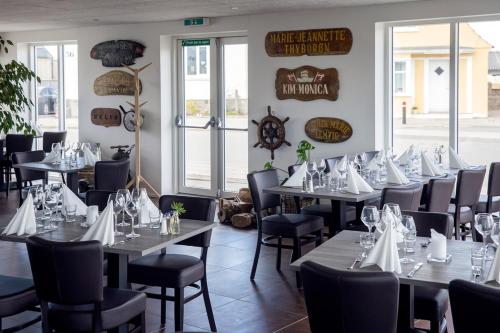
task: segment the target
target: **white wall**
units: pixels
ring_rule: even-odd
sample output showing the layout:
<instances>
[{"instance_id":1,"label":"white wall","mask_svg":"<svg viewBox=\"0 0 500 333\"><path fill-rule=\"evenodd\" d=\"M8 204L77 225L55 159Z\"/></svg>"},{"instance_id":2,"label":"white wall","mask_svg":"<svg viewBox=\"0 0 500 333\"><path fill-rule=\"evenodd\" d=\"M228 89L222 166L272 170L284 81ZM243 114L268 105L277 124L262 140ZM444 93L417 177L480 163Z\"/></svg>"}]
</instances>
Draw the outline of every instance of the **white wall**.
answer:
<instances>
[{"instance_id":1,"label":"white wall","mask_svg":"<svg viewBox=\"0 0 500 333\"><path fill-rule=\"evenodd\" d=\"M328 10L268 14L214 19L209 27L184 28L181 22L172 22L92 27L88 28L45 31L25 32L2 34L16 42L77 40L79 48L79 62L80 135L82 140L102 141L103 146L133 142L133 136L122 128L110 128L96 127L90 123L90 110L95 107L113 107L130 99L123 97L99 97L94 95L92 87L96 77L107 71L98 61L90 59L89 54L91 47L99 42L111 39L131 39L144 43L147 48L143 58L136 59L139 66L152 61L153 66L147 69L142 77L143 87L142 98L149 101L145 108L146 122L143 133L143 172L152 183L164 192L172 191L174 157L172 153L172 120L175 110L172 106L172 36L202 33L214 33L236 31L248 32L249 54L249 118L259 120L266 114L266 106L270 104L280 118L288 116L292 119L287 124L287 140L292 143L292 147L284 147L276 152L275 165L284 168L295 161L295 148L298 142L306 137L303 127L308 119L319 116L330 116L342 118L352 125L354 133L352 139L340 144L328 144L314 143L317 147L312 156L318 158L371 149L383 144L384 107L383 88L383 29L376 22L500 14L500 0L438 0L374 6L350 7ZM265 53L264 39L267 32L275 30L325 28L330 27L349 27L353 34L353 47L348 55L330 56L271 58ZM292 100L280 101L275 98L274 83L276 70L281 67L294 68L303 65L312 65L318 67L337 67L340 78L340 97L336 102L322 101L303 102ZM267 150L251 147L256 141L255 125L249 122L249 170L259 169L271 157Z\"/></svg>"}]
</instances>

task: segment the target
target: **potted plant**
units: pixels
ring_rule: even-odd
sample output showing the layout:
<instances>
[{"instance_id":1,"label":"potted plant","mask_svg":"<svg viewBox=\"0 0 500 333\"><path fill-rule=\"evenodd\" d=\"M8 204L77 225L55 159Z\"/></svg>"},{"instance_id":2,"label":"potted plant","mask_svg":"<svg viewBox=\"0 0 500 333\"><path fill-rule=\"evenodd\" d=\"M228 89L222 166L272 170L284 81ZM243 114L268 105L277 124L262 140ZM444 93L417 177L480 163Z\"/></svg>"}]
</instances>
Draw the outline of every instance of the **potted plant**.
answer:
<instances>
[{"instance_id":1,"label":"potted plant","mask_svg":"<svg viewBox=\"0 0 500 333\"><path fill-rule=\"evenodd\" d=\"M34 79L41 83L40 78L32 71L22 63L14 60L4 65L0 64L0 132L5 134L14 129L18 132L35 135L35 131L23 117L25 111L30 112L34 104L27 96L24 90L24 85ZM9 53L8 47L13 45L12 41L4 39L0 35L0 53Z\"/></svg>"},{"instance_id":2,"label":"potted plant","mask_svg":"<svg viewBox=\"0 0 500 333\"><path fill-rule=\"evenodd\" d=\"M302 140L298 145L296 152L297 154L297 159L296 164L301 164L310 160L310 151L316 148L311 143L306 140Z\"/></svg>"}]
</instances>

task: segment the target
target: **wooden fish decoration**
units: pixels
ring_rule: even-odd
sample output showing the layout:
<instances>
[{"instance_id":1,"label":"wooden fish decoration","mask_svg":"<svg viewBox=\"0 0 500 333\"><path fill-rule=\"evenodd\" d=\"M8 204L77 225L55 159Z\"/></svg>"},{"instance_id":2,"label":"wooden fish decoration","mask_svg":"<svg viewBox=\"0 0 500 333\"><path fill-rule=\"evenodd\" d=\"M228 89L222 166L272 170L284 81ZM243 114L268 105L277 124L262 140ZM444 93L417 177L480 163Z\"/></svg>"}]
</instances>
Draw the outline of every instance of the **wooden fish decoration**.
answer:
<instances>
[{"instance_id":1,"label":"wooden fish decoration","mask_svg":"<svg viewBox=\"0 0 500 333\"><path fill-rule=\"evenodd\" d=\"M98 44L93 47L90 53L90 58L98 60L99 58L102 62L102 65L106 67L122 67L122 65L131 65L135 64L135 58L142 57L145 49L145 46L138 42L127 40L114 40L112 41L106 41Z\"/></svg>"}]
</instances>

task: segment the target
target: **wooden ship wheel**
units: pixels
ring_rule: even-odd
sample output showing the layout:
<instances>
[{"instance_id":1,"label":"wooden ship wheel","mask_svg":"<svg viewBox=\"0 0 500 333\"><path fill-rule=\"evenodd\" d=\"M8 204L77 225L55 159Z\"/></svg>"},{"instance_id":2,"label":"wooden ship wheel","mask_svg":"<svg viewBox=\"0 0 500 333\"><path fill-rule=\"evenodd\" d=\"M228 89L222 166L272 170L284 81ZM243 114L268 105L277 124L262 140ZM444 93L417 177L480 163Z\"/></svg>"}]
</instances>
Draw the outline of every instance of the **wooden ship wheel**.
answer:
<instances>
[{"instance_id":1,"label":"wooden ship wheel","mask_svg":"<svg viewBox=\"0 0 500 333\"><path fill-rule=\"evenodd\" d=\"M259 122L252 120L253 123L258 126L257 132L258 140L254 147L260 146L260 148L264 148L271 151L271 159L274 160L274 150L278 149L283 143L289 146L292 146L289 142L285 140L286 133L284 124L290 119L287 116L283 121L271 114L271 108L269 105L267 108L268 115Z\"/></svg>"}]
</instances>

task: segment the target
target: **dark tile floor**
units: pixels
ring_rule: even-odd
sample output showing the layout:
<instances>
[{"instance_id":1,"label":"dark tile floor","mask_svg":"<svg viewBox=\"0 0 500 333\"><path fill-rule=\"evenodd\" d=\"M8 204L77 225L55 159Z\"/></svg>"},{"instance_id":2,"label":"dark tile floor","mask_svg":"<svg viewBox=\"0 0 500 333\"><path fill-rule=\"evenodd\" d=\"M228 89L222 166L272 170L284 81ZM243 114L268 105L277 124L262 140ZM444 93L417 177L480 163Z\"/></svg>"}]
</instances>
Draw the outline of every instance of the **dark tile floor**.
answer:
<instances>
[{"instance_id":1,"label":"dark tile floor","mask_svg":"<svg viewBox=\"0 0 500 333\"><path fill-rule=\"evenodd\" d=\"M289 269L287 264L291 253L287 250L283 250L282 271L278 273L275 269L276 254L274 249L263 247L255 280L250 282L249 276L253 259L256 234L256 230L239 230L223 224L213 230L212 243L208 256L208 283L218 332L292 332L297 333L310 332L302 292L295 287L295 274ZM0 274L19 276L31 276L29 264L24 244L17 244L6 242L0 242ZM184 332L206 332L209 326L201 296L186 305ZM173 304L169 303L167 307L167 324L165 328L160 328L160 308L158 300L148 300L147 315L147 332L174 332L173 313ZM7 201L4 194L0 192L0 225L6 225L17 207L17 193L13 192ZM173 246L166 251L178 253L198 254L200 250L179 246ZM34 315L26 312L25 314L5 319L4 325L15 323ZM23 332L41 332L40 325L36 324Z\"/></svg>"}]
</instances>

